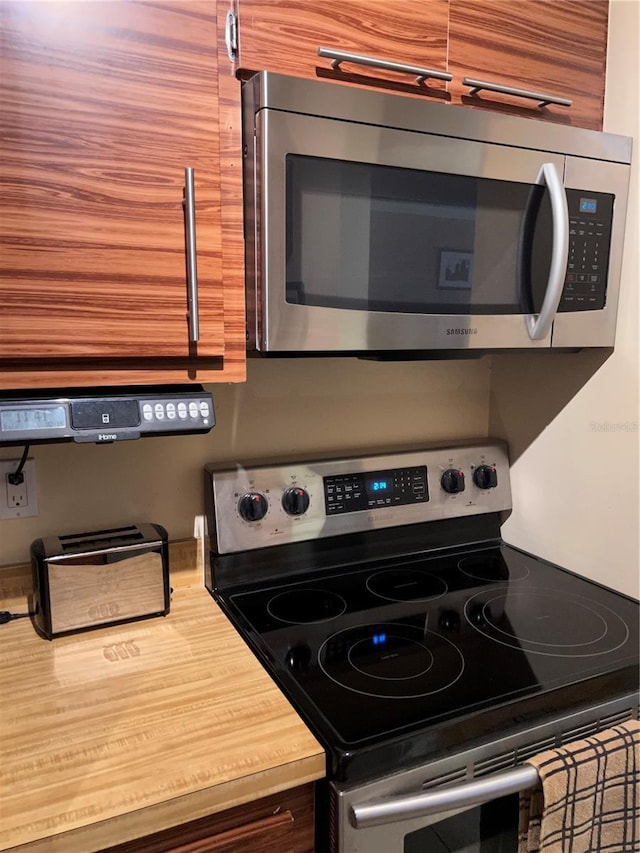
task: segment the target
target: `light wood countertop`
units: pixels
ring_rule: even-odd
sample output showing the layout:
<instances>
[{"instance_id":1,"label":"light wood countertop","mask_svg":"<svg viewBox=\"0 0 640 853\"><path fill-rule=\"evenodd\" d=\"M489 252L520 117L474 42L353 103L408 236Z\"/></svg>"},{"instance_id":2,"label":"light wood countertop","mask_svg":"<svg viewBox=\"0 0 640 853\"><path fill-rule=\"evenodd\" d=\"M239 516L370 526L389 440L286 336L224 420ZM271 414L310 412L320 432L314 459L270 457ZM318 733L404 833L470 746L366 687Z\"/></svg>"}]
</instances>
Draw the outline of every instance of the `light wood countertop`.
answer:
<instances>
[{"instance_id":1,"label":"light wood countertop","mask_svg":"<svg viewBox=\"0 0 640 853\"><path fill-rule=\"evenodd\" d=\"M191 541L171 547L171 582L174 589L170 615L45 641L37 636L28 618L0 625L0 851L17 849L22 853L86 853L204 816L323 777L325 770L324 752L204 588L195 564L195 546ZM0 609L23 612L28 582L23 571L0 568Z\"/></svg>"}]
</instances>

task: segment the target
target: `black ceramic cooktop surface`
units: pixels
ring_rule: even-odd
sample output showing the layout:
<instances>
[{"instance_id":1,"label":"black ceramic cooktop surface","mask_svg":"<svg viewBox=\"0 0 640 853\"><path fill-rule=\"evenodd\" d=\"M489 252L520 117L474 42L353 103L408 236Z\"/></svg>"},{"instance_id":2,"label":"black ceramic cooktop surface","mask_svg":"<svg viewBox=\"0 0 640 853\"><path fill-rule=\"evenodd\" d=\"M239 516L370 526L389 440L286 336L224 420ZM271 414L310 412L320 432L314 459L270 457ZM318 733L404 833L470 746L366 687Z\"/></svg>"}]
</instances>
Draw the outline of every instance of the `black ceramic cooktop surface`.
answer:
<instances>
[{"instance_id":1,"label":"black ceramic cooktop surface","mask_svg":"<svg viewBox=\"0 0 640 853\"><path fill-rule=\"evenodd\" d=\"M330 747L350 751L484 710L501 707L593 679L588 692L600 677L627 670L632 674L638 663L638 605L632 600L512 548L503 546L395 562L344 572L338 570L257 589L246 588L223 596L224 605L286 692Z\"/></svg>"}]
</instances>

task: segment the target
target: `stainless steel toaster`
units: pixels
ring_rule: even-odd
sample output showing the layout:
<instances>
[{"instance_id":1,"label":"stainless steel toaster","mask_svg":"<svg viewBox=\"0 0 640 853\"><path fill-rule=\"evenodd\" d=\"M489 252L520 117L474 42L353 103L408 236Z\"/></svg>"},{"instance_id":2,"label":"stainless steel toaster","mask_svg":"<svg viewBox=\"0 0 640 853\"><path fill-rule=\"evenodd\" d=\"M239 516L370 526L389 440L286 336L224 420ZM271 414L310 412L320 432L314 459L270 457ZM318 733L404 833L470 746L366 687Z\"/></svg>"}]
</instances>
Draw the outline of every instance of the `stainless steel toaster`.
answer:
<instances>
[{"instance_id":1,"label":"stainless steel toaster","mask_svg":"<svg viewBox=\"0 0 640 853\"><path fill-rule=\"evenodd\" d=\"M47 639L71 633L154 616L166 615L170 608L170 593L167 531L159 524L144 524L78 534L52 536L36 540L31 544L31 556L34 575L34 619L36 630Z\"/></svg>"}]
</instances>

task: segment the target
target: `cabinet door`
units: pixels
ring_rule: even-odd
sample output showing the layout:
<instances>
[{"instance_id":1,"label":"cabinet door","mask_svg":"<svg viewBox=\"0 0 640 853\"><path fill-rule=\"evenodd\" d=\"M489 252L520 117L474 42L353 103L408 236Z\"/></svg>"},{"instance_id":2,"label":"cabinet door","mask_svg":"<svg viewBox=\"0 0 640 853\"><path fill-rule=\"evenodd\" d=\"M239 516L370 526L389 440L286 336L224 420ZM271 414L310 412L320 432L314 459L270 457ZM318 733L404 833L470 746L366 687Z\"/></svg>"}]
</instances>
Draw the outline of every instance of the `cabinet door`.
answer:
<instances>
[{"instance_id":1,"label":"cabinet door","mask_svg":"<svg viewBox=\"0 0 640 853\"><path fill-rule=\"evenodd\" d=\"M166 853L249 853L295 853L295 845L294 822L291 813L287 811L264 819L251 822L200 840L186 843L170 849Z\"/></svg>"},{"instance_id":2,"label":"cabinet door","mask_svg":"<svg viewBox=\"0 0 640 853\"><path fill-rule=\"evenodd\" d=\"M3 360L98 359L103 369L111 359L176 359L225 355L224 307L221 273L219 170L218 158L216 16L209 2L190 0L144 4L129 2L18 2L2 4L2 148L0 330L0 372ZM195 181L200 322L200 342L189 344L183 203L184 169L195 168Z\"/></svg>"},{"instance_id":3,"label":"cabinet door","mask_svg":"<svg viewBox=\"0 0 640 853\"><path fill-rule=\"evenodd\" d=\"M594 129L602 129L608 18L608 0L491 0L450 0L448 71L455 76L449 87L453 102ZM485 91L470 97L470 88L461 86L464 76L481 80L552 95L572 100L572 107L550 106L540 109L536 102L509 95Z\"/></svg>"},{"instance_id":4,"label":"cabinet door","mask_svg":"<svg viewBox=\"0 0 640 853\"><path fill-rule=\"evenodd\" d=\"M388 81L402 91L403 86L415 88L412 77L345 62L340 71L331 71L331 60L318 57L317 50L320 46L388 60L445 71L448 0L387 0L383 3L372 0L286 0L238 0L236 8L238 17L238 50L237 71L243 77L254 71L266 70L303 77L320 77L375 86L377 80ZM428 86L443 93L443 85L434 82Z\"/></svg>"},{"instance_id":5,"label":"cabinet door","mask_svg":"<svg viewBox=\"0 0 640 853\"><path fill-rule=\"evenodd\" d=\"M177 826L134 840L103 849L102 853L314 853L314 802L313 783L302 786L221 812L208 817Z\"/></svg>"}]
</instances>

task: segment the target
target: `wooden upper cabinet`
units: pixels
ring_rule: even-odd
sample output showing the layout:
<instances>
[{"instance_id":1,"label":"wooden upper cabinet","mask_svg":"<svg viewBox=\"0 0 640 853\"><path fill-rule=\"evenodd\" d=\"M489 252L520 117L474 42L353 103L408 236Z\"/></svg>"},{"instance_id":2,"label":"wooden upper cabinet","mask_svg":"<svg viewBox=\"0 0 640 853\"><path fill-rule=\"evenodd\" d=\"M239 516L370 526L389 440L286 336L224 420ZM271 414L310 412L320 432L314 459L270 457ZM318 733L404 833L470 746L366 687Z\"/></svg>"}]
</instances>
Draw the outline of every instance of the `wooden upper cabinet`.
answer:
<instances>
[{"instance_id":1,"label":"wooden upper cabinet","mask_svg":"<svg viewBox=\"0 0 640 853\"><path fill-rule=\"evenodd\" d=\"M319 77L380 87L383 81L406 81L397 84L386 82L385 87L418 94L411 78L346 63L336 72L331 71L330 60L317 57L317 47L323 46L441 70L454 75L451 83L429 82L427 91L453 103L596 129L602 128L608 13L608 0L415 0L353 0L349 2L305 0L236 0L234 7L238 22L238 55L235 72L242 78L260 69L307 77ZM558 106L539 107L537 101L487 91L470 96L471 88L461 85L464 77L556 96L573 101L572 107Z\"/></svg>"},{"instance_id":2,"label":"wooden upper cabinet","mask_svg":"<svg viewBox=\"0 0 640 853\"><path fill-rule=\"evenodd\" d=\"M286 0L239 0L234 6L238 22L238 55L236 69L239 76L246 77L253 72L265 70L309 78L324 77L329 79L375 86L378 79L400 91L411 88L416 90L414 77L346 62L337 72L331 69L331 60L317 56L317 48L324 47L391 61L444 71L446 63L448 0L348 0ZM427 84L437 93L444 94L444 84L434 81Z\"/></svg>"},{"instance_id":3,"label":"wooden upper cabinet","mask_svg":"<svg viewBox=\"0 0 640 853\"><path fill-rule=\"evenodd\" d=\"M169 368L177 363L208 364L221 370L228 345L221 257L216 7L206 0L171 0L167 2L3 2L0 65L2 100L0 236L0 388L97 382L181 381ZM196 230L200 339L196 346L189 343L184 204L185 166L195 169ZM235 294L236 340L242 333L243 294ZM237 345L238 377L243 379L244 369ZM135 376L121 367L140 366Z\"/></svg>"},{"instance_id":4,"label":"wooden upper cabinet","mask_svg":"<svg viewBox=\"0 0 640 853\"><path fill-rule=\"evenodd\" d=\"M593 129L602 130L609 0L493 0L449 0L449 41L448 70L455 76L449 87L453 102ZM487 91L470 96L470 88L461 86L464 76L480 80L561 97L572 101L572 107L550 105L540 109L535 101Z\"/></svg>"}]
</instances>

